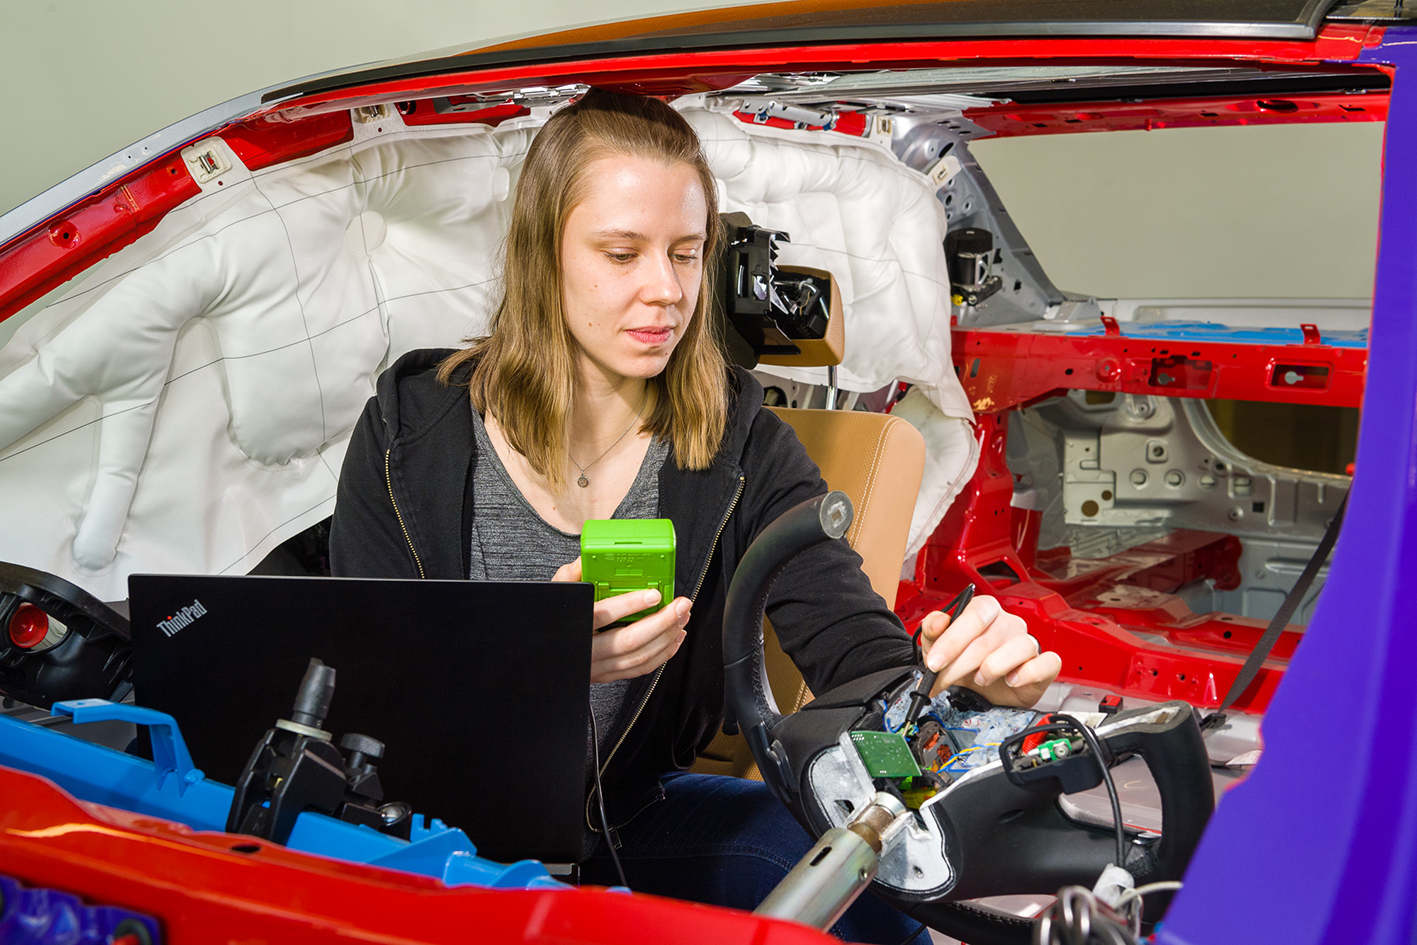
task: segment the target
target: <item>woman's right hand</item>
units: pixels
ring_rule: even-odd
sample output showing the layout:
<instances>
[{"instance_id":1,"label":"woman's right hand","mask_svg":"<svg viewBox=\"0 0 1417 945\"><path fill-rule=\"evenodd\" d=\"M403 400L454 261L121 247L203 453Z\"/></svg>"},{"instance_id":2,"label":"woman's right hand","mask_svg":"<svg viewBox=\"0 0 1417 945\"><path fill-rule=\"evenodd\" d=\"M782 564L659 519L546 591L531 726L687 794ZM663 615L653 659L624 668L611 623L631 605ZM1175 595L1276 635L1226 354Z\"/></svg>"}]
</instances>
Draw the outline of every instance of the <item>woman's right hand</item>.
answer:
<instances>
[{"instance_id":1,"label":"woman's right hand","mask_svg":"<svg viewBox=\"0 0 1417 945\"><path fill-rule=\"evenodd\" d=\"M686 598L676 598L657 612L625 626L601 631L617 621L659 603L662 597L657 590L626 593L595 602L593 614L594 637L592 644L591 682L599 683L631 678L652 672L674 655L687 635L684 628L690 617L692 602ZM551 580L561 582L580 582L582 578L581 560L577 559L559 568Z\"/></svg>"}]
</instances>

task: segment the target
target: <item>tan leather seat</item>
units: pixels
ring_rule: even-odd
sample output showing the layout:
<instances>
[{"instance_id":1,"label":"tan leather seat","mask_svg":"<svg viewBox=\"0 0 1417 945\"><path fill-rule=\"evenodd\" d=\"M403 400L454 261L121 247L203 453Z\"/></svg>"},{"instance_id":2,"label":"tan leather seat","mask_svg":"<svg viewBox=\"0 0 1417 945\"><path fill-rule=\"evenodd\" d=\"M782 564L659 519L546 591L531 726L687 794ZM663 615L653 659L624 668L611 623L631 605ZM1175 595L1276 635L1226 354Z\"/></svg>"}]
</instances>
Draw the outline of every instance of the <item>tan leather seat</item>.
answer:
<instances>
[{"instance_id":1,"label":"tan leather seat","mask_svg":"<svg viewBox=\"0 0 1417 945\"><path fill-rule=\"evenodd\" d=\"M846 538L863 559L863 568L874 590L884 598L888 606L894 606L913 508L923 475L925 452L923 437L906 421L889 415L865 412L773 408L796 432L830 488L847 492L856 513ZM812 697L799 672L778 645L769 625L765 629L765 656L769 679L777 704L782 712L796 711ZM693 771L762 779L743 738L720 733L693 766Z\"/></svg>"}]
</instances>

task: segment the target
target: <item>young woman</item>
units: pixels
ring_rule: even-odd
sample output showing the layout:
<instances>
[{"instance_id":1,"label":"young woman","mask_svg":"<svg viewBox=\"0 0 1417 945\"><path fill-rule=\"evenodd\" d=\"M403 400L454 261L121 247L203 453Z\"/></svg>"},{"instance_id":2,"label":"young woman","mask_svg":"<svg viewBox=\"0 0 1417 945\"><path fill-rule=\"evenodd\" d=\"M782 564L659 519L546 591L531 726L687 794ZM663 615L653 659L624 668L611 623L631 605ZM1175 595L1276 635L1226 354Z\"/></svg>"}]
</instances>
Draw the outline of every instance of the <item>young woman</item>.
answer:
<instances>
[{"instance_id":1,"label":"young woman","mask_svg":"<svg viewBox=\"0 0 1417 945\"><path fill-rule=\"evenodd\" d=\"M810 846L811 840L761 783L682 773L720 726L723 704L721 633L725 594L739 557L777 515L827 488L790 428L762 406L762 388L747 372L727 367L706 317L714 289L710 267L720 239L715 184L690 125L662 101L594 91L548 120L529 150L518 184L504 258L503 298L487 334L463 350L413 351L385 372L354 434L342 472L331 538L332 565L338 575L579 581L578 536L587 518L668 517L675 523L680 597L664 603L653 593L630 593L595 605L595 628L663 603L652 616L595 635L592 652L592 699L608 818L630 885L638 890L752 909ZM844 544L834 541L799 558L778 580L767 610L781 641L814 690L823 691L871 671L912 662L911 642ZM937 687L963 682L998 703L1033 704L1061 667L993 598L979 596L952 627L938 614L926 622L927 660L941 671ZM834 931L854 941L928 941L920 926L869 896L859 900ZM617 881L588 799L587 827L595 832L583 874L594 883Z\"/></svg>"}]
</instances>

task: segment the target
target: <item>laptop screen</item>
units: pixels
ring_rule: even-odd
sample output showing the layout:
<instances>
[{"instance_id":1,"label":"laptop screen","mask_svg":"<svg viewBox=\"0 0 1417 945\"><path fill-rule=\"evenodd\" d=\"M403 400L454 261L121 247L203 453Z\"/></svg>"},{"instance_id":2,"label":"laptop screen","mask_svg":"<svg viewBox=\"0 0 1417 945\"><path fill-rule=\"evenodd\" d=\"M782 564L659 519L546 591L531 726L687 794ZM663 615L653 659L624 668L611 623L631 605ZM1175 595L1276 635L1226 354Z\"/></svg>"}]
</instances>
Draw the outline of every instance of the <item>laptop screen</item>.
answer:
<instances>
[{"instance_id":1,"label":"laptop screen","mask_svg":"<svg viewBox=\"0 0 1417 945\"><path fill-rule=\"evenodd\" d=\"M386 744L383 759L376 763L385 801L407 801L416 811L465 830L482 856L504 862L528 857L554 863L576 862L581 854L588 735L588 698L593 589L585 584L292 577L134 575L129 579L136 703L171 714L179 723L195 764L214 780L235 783L261 737L279 719L288 719L302 678L312 656L336 670L336 688L324 726L336 744L348 732L363 734Z\"/></svg>"}]
</instances>

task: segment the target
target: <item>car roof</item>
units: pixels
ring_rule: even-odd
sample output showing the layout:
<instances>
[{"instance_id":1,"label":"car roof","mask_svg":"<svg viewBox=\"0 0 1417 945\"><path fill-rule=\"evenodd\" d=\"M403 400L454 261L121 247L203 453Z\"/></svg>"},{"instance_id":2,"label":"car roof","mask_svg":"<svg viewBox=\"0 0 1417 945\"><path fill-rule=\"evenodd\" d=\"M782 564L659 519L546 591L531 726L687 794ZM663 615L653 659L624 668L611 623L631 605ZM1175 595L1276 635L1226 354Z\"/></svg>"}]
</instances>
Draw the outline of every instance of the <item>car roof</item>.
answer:
<instances>
[{"instance_id":1,"label":"car roof","mask_svg":"<svg viewBox=\"0 0 1417 945\"><path fill-rule=\"evenodd\" d=\"M1313 40L1325 21L1391 23L1417 18L1417 11L1404 12L1401 0L1377 0L1341 5L1338 0L913 0L787 0L687 12L589 26L517 39L467 51L442 52L324 74L268 90L262 100L270 102L376 82L484 68L629 55L680 53L717 49L955 38L1047 37L1185 37L1223 39Z\"/></svg>"}]
</instances>

